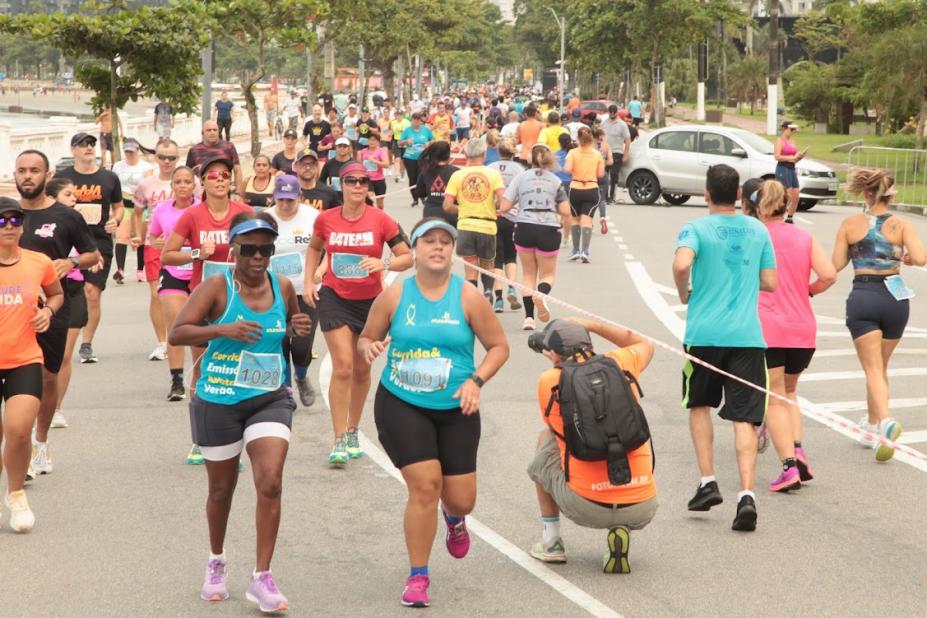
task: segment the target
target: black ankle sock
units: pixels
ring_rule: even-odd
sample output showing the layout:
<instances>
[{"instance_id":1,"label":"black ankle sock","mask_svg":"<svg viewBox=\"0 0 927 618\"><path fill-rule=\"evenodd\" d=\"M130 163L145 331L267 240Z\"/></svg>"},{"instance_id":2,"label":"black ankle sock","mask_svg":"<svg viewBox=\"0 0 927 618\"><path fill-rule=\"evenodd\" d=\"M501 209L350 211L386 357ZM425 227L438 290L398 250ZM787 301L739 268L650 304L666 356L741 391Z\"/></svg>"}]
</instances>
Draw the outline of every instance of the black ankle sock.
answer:
<instances>
[{"instance_id":1,"label":"black ankle sock","mask_svg":"<svg viewBox=\"0 0 927 618\"><path fill-rule=\"evenodd\" d=\"M546 282L541 282L543 283L538 284L537 289L539 293L545 294L549 294L552 289L552 285Z\"/></svg>"},{"instance_id":2,"label":"black ankle sock","mask_svg":"<svg viewBox=\"0 0 927 618\"><path fill-rule=\"evenodd\" d=\"M171 378L174 383L182 382L183 378L183 368L177 369L170 369Z\"/></svg>"},{"instance_id":3,"label":"black ankle sock","mask_svg":"<svg viewBox=\"0 0 927 618\"><path fill-rule=\"evenodd\" d=\"M793 458L787 458L783 460L783 470L788 470L788 469L796 466L796 460Z\"/></svg>"},{"instance_id":4,"label":"black ankle sock","mask_svg":"<svg viewBox=\"0 0 927 618\"><path fill-rule=\"evenodd\" d=\"M502 298L502 290L495 290L494 293L496 299L501 300Z\"/></svg>"},{"instance_id":5,"label":"black ankle sock","mask_svg":"<svg viewBox=\"0 0 927 618\"><path fill-rule=\"evenodd\" d=\"M127 245L119 243L117 243L115 247L115 258L118 271L119 270L125 270L125 265L127 253Z\"/></svg>"},{"instance_id":6,"label":"black ankle sock","mask_svg":"<svg viewBox=\"0 0 927 618\"><path fill-rule=\"evenodd\" d=\"M480 276L483 286L485 292L492 292L494 285L494 280L492 276L485 274L481 274Z\"/></svg>"},{"instance_id":7,"label":"black ankle sock","mask_svg":"<svg viewBox=\"0 0 927 618\"><path fill-rule=\"evenodd\" d=\"M137 261L137 265L136 269L140 271L144 269L144 246L138 246L136 254Z\"/></svg>"},{"instance_id":8,"label":"black ankle sock","mask_svg":"<svg viewBox=\"0 0 927 618\"><path fill-rule=\"evenodd\" d=\"M522 298L526 317L530 318L534 318L534 304L532 296L523 296Z\"/></svg>"},{"instance_id":9,"label":"black ankle sock","mask_svg":"<svg viewBox=\"0 0 927 618\"><path fill-rule=\"evenodd\" d=\"M793 442L794 448L802 448L802 444L801 441L795 441Z\"/></svg>"}]
</instances>

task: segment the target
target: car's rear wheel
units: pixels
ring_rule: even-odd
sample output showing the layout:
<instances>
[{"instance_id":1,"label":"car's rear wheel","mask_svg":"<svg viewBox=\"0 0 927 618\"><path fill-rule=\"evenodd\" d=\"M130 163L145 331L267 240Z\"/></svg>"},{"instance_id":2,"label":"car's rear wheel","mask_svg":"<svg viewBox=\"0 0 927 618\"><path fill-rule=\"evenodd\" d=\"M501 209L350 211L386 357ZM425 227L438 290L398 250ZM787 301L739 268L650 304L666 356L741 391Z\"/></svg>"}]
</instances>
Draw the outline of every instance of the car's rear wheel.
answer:
<instances>
[{"instance_id":1,"label":"car's rear wheel","mask_svg":"<svg viewBox=\"0 0 927 618\"><path fill-rule=\"evenodd\" d=\"M649 205L654 203L661 194L659 182L653 173L645 170L639 170L632 173L627 182L627 189L631 198L636 204L643 205Z\"/></svg>"},{"instance_id":2,"label":"car's rear wheel","mask_svg":"<svg viewBox=\"0 0 927 618\"><path fill-rule=\"evenodd\" d=\"M807 211L813 208L817 204L817 200L809 199L800 199L797 205L797 211Z\"/></svg>"},{"instance_id":3,"label":"car's rear wheel","mask_svg":"<svg viewBox=\"0 0 927 618\"><path fill-rule=\"evenodd\" d=\"M661 193L663 200L672 205L681 205L685 203L689 200L691 196L686 194L668 193Z\"/></svg>"}]
</instances>

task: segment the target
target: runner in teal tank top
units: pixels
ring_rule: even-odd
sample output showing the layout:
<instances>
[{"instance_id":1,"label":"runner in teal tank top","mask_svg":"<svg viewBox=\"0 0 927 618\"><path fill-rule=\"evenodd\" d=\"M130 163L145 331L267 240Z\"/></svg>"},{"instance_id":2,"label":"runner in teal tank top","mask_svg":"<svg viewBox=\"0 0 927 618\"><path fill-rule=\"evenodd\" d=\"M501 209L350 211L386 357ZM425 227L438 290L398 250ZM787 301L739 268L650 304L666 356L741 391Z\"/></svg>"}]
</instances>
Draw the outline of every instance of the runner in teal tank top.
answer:
<instances>
[{"instance_id":1,"label":"runner in teal tank top","mask_svg":"<svg viewBox=\"0 0 927 618\"><path fill-rule=\"evenodd\" d=\"M242 450L246 449L253 465L257 499L256 512L257 544L256 564L245 596L266 612L285 611L289 604L276 586L270 568L280 521L282 474L288 448L294 402L283 382L283 337L302 336L310 331L310 317L300 312L293 283L268 271L278 233L276 221L268 214L241 213L232 219L229 237L234 267L222 276L209 277L196 288L174 322L169 338L170 345L208 346L201 360L201 374L189 406L193 439L202 449L210 484L206 512L209 529L210 553L200 598L215 602L229 598L224 541Z\"/></svg>"},{"instance_id":2,"label":"runner in teal tank top","mask_svg":"<svg viewBox=\"0 0 927 618\"><path fill-rule=\"evenodd\" d=\"M480 388L498 371L508 357L508 344L497 316L476 287L451 274L457 230L442 218L425 218L412 231L411 242L415 252L415 276L387 289L373 302L357 348L368 364L385 352L386 363L375 398L374 413L379 439L395 466L400 469L410 492L404 520L410 571L401 600L403 606L426 607L430 604L428 561L437 525L436 508L440 499L447 527L446 546L453 558L464 558L470 548L465 516L473 510L476 497L476 457L480 434ZM486 357L477 365L473 359L474 337L486 348Z\"/></svg>"}]
</instances>

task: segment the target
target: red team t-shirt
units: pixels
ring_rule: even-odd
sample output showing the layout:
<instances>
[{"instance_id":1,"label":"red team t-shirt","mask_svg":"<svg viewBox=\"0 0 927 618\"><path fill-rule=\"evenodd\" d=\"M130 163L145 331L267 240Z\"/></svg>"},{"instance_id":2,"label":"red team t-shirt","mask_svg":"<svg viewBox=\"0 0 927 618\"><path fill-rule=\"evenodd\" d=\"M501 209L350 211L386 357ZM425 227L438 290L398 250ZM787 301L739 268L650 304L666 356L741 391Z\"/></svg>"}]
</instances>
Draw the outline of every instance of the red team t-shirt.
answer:
<instances>
[{"instance_id":1,"label":"red team t-shirt","mask_svg":"<svg viewBox=\"0 0 927 618\"><path fill-rule=\"evenodd\" d=\"M366 274L357 264L365 257L382 258L384 245L400 233L398 223L378 208L367 206L362 216L357 221L349 221L342 216L342 206L324 211L315 220L313 234L324 240L328 268L323 277L322 284L330 288L341 298L349 300L368 300L376 297L383 290L382 273Z\"/></svg>"},{"instance_id":2,"label":"red team t-shirt","mask_svg":"<svg viewBox=\"0 0 927 618\"><path fill-rule=\"evenodd\" d=\"M253 208L239 202L231 201L226 216L221 220L214 219L205 202L187 208L174 227L173 232L188 240L191 249L199 249L207 239L211 238L216 242L215 251L206 261L224 263L229 261L229 230L232 219L238 214L243 212L254 213ZM203 279L203 260L194 260L193 265L193 271L190 286L191 292Z\"/></svg>"}]
</instances>

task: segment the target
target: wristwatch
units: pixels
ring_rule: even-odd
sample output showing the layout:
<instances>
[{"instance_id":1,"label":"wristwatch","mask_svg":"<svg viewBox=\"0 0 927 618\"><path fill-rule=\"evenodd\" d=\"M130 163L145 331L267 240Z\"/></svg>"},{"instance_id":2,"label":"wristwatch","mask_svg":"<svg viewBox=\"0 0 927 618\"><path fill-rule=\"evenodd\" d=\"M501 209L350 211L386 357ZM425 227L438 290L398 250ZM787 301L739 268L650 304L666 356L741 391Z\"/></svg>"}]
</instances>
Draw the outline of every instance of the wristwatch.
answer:
<instances>
[{"instance_id":1,"label":"wristwatch","mask_svg":"<svg viewBox=\"0 0 927 618\"><path fill-rule=\"evenodd\" d=\"M200 249L192 249L190 253L191 257L194 261L200 259L201 251Z\"/></svg>"},{"instance_id":2,"label":"wristwatch","mask_svg":"<svg viewBox=\"0 0 927 618\"><path fill-rule=\"evenodd\" d=\"M70 256L69 259L72 264L73 268L79 268L79 260L77 256Z\"/></svg>"},{"instance_id":3,"label":"wristwatch","mask_svg":"<svg viewBox=\"0 0 927 618\"><path fill-rule=\"evenodd\" d=\"M389 256L382 260L384 265L384 270L389 270L391 264L391 260L392 260L391 256Z\"/></svg>"},{"instance_id":4,"label":"wristwatch","mask_svg":"<svg viewBox=\"0 0 927 618\"><path fill-rule=\"evenodd\" d=\"M473 381L477 386L481 388L484 386L485 382L480 376L475 373L473 373L470 377L469 379Z\"/></svg>"}]
</instances>

